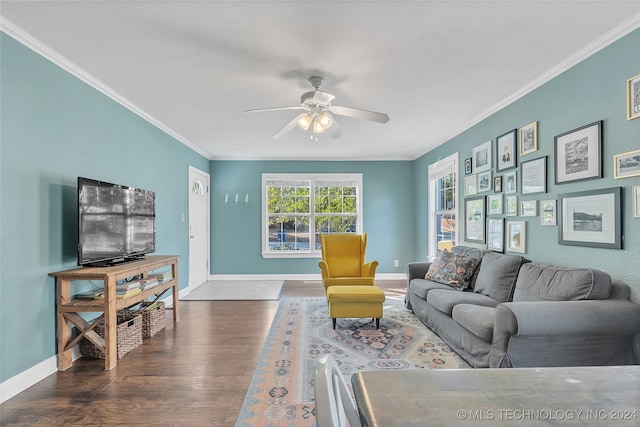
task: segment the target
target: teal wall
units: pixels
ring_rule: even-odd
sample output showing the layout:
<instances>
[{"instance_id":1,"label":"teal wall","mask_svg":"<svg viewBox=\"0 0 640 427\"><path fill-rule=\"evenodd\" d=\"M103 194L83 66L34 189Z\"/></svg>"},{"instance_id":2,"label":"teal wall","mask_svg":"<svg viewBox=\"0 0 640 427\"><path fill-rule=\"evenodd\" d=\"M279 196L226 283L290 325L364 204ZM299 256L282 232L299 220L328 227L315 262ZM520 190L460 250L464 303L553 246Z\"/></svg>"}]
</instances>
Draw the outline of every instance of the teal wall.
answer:
<instances>
[{"instance_id":1,"label":"teal wall","mask_svg":"<svg viewBox=\"0 0 640 427\"><path fill-rule=\"evenodd\" d=\"M0 381L6 380L56 354L55 281L47 273L76 267L77 223L77 176L84 176L156 191L157 205L157 254L180 254L180 288L188 285L188 224L180 222L180 214L188 211L188 164L209 172L209 161L115 102L6 35L0 32L1 77L0 220Z\"/></svg>"},{"instance_id":2,"label":"teal wall","mask_svg":"<svg viewBox=\"0 0 640 427\"><path fill-rule=\"evenodd\" d=\"M415 161L416 237L415 257L423 260L427 255L426 237L427 233L427 195L426 179L428 165L456 151L460 153L460 177L464 176L464 159L471 157L473 147L493 138L503 133L535 121L539 122L539 151L521 157L525 161L548 155L548 193L524 196L518 200L531 199L542 200L556 198L563 193L623 186L623 232L625 237L623 250L558 245L558 227L540 226L540 218L513 218L527 221L527 257L536 262L553 263L569 266L590 266L610 273L613 277L629 283L634 288L634 297L640 302L640 219L633 217L633 204L632 187L640 184L640 177L613 179L613 156L620 153L640 149L640 119L628 121L626 117L626 80L640 73L640 30L636 30L573 67L557 77ZM603 178L573 183L554 185L554 136L603 119ZM463 226L460 235L465 236Z\"/></svg>"},{"instance_id":3,"label":"teal wall","mask_svg":"<svg viewBox=\"0 0 640 427\"><path fill-rule=\"evenodd\" d=\"M212 225L211 248L212 272L218 274L320 274L317 258L297 259L285 259L263 258L261 254L261 173L363 173L363 230L368 233L367 260L379 260L378 273L403 273L405 264L413 259L413 163L408 161L370 162L240 161L213 161L211 169L211 221ZM237 207L233 201L236 193L240 194L241 201ZM231 196L229 205L225 207L224 198L227 193ZM244 196L249 193L249 206L243 204ZM393 260L399 260L401 267L394 267Z\"/></svg>"}]
</instances>

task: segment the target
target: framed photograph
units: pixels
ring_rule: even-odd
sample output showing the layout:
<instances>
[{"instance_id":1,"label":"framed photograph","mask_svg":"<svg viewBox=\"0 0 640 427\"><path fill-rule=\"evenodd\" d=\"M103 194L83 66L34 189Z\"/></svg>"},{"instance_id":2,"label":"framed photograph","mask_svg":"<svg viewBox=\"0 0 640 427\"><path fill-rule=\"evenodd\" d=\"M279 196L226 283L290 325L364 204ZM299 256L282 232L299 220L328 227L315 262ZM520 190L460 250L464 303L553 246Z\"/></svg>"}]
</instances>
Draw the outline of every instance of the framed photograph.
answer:
<instances>
[{"instance_id":1,"label":"framed photograph","mask_svg":"<svg viewBox=\"0 0 640 427\"><path fill-rule=\"evenodd\" d=\"M487 201L488 209L487 213L490 215L501 215L503 212L503 196L500 194L496 195L491 195L487 196Z\"/></svg>"},{"instance_id":2,"label":"framed photograph","mask_svg":"<svg viewBox=\"0 0 640 427\"><path fill-rule=\"evenodd\" d=\"M478 184L477 193L490 191L492 187L492 179L491 181L492 172L490 171L486 171L477 174L477 186Z\"/></svg>"},{"instance_id":3,"label":"framed photograph","mask_svg":"<svg viewBox=\"0 0 640 427\"><path fill-rule=\"evenodd\" d=\"M637 150L615 155L613 159L614 163L614 179L633 177L634 176L640 176L640 150Z\"/></svg>"},{"instance_id":4,"label":"framed photograph","mask_svg":"<svg viewBox=\"0 0 640 427\"><path fill-rule=\"evenodd\" d=\"M518 206L517 195L511 195L509 196L505 196L505 212L506 216L518 216Z\"/></svg>"},{"instance_id":5,"label":"framed photograph","mask_svg":"<svg viewBox=\"0 0 640 427\"><path fill-rule=\"evenodd\" d=\"M524 155L529 154L538 150L538 123L537 121L520 128L520 133L519 144L520 148L519 152L520 156Z\"/></svg>"},{"instance_id":6,"label":"framed photograph","mask_svg":"<svg viewBox=\"0 0 640 427\"><path fill-rule=\"evenodd\" d=\"M485 196L466 199L465 202L465 241L485 244Z\"/></svg>"},{"instance_id":7,"label":"framed photograph","mask_svg":"<svg viewBox=\"0 0 640 427\"><path fill-rule=\"evenodd\" d=\"M547 156L546 156L533 160L521 163L521 190L522 194L547 193Z\"/></svg>"},{"instance_id":8,"label":"framed photograph","mask_svg":"<svg viewBox=\"0 0 640 427\"><path fill-rule=\"evenodd\" d=\"M546 200L540 201L541 225L546 226L554 226L557 224L556 207L556 200L554 199L552 200Z\"/></svg>"},{"instance_id":9,"label":"framed photograph","mask_svg":"<svg viewBox=\"0 0 640 427\"><path fill-rule=\"evenodd\" d=\"M509 172L504 175L504 193L507 194L517 193L517 174L515 170Z\"/></svg>"},{"instance_id":10,"label":"framed photograph","mask_svg":"<svg viewBox=\"0 0 640 427\"><path fill-rule=\"evenodd\" d=\"M621 186L612 188L592 190L561 195L559 206L560 211L559 244L568 245L618 249L622 249L621 216Z\"/></svg>"},{"instance_id":11,"label":"framed photograph","mask_svg":"<svg viewBox=\"0 0 640 427\"><path fill-rule=\"evenodd\" d=\"M472 160L471 158L467 158L466 160L465 158L465 175L470 175L472 172Z\"/></svg>"},{"instance_id":12,"label":"framed photograph","mask_svg":"<svg viewBox=\"0 0 640 427\"><path fill-rule=\"evenodd\" d=\"M602 178L602 161L601 157L602 149L602 131L603 121L598 121L559 135L554 138L555 144L555 183L559 184L590 179Z\"/></svg>"},{"instance_id":13,"label":"framed photograph","mask_svg":"<svg viewBox=\"0 0 640 427\"><path fill-rule=\"evenodd\" d=\"M630 120L640 117L640 74L639 74L627 80L627 119Z\"/></svg>"},{"instance_id":14,"label":"framed photograph","mask_svg":"<svg viewBox=\"0 0 640 427\"><path fill-rule=\"evenodd\" d=\"M502 193L502 176L496 176L498 177L494 177L494 192L500 193L501 191Z\"/></svg>"},{"instance_id":15,"label":"framed photograph","mask_svg":"<svg viewBox=\"0 0 640 427\"><path fill-rule=\"evenodd\" d=\"M496 163L497 171L503 171L516 167L516 150L517 130L514 129L497 137L496 142Z\"/></svg>"},{"instance_id":16,"label":"framed photograph","mask_svg":"<svg viewBox=\"0 0 640 427\"><path fill-rule=\"evenodd\" d=\"M474 174L469 176L465 176L464 181L464 195L466 196L473 195L477 194L477 176L478 175Z\"/></svg>"},{"instance_id":17,"label":"framed photograph","mask_svg":"<svg viewBox=\"0 0 640 427\"><path fill-rule=\"evenodd\" d=\"M525 201L521 201L521 216L524 217L533 217L537 216L537 200L527 200Z\"/></svg>"},{"instance_id":18,"label":"framed photograph","mask_svg":"<svg viewBox=\"0 0 640 427\"><path fill-rule=\"evenodd\" d=\"M526 221L506 221L506 229L507 245L506 250L511 252L524 253L526 252Z\"/></svg>"},{"instance_id":19,"label":"framed photograph","mask_svg":"<svg viewBox=\"0 0 640 427\"><path fill-rule=\"evenodd\" d=\"M486 171L492 169L492 165L491 156L492 156L491 149L492 141L490 140L472 149L472 155L473 173L477 173Z\"/></svg>"},{"instance_id":20,"label":"framed photograph","mask_svg":"<svg viewBox=\"0 0 640 427\"><path fill-rule=\"evenodd\" d=\"M504 252L504 218L495 219L489 218L487 221L487 249L498 252Z\"/></svg>"},{"instance_id":21,"label":"framed photograph","mask_svg":"<svg viewBox=\"0 0 640 427\"><path fill-rule=\"evenodd\" d=\"M634 210L634 218L640 218L640 186L634 186L633 189Z\"/></svg>"}]
</instances>

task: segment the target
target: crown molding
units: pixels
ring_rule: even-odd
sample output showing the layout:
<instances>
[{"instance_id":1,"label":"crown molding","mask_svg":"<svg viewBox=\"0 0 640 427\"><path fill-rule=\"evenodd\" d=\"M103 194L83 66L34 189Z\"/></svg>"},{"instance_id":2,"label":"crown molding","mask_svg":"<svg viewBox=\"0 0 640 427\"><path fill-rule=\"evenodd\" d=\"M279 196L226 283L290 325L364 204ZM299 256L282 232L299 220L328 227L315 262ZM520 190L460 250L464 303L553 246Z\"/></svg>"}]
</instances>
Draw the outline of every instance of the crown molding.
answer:
<instances>
[{"instance_id":1,"label":"crown molding","mask_svg":"<svg viewBox=\"0 0 640 427\"><path fill-rule=\"evenodd\" d=\"M640 27L640 12L630 18L581 49L565 60L550 69L520 89L498 103L491 108L470 121L434 145L429 151L434 149L464 132L519 99L573 67L594 54ZM414 160L429 152L428 151L416 156Z\"/></svg>"},{"instance_id":2,"label":"crown molding","mask_svg":"<svg viewBox=\"0 0 640 427\"><path fill-rule=\"evenodd\" d=\"M113 100L151 124L165 133L206 158L210 159L210 155L181 135L123 96L118 93L106 84L93 76L74 63L63 56L50 47L4 17L0 15L0 30L33 51Z\"/></svg>"}]
</instances>

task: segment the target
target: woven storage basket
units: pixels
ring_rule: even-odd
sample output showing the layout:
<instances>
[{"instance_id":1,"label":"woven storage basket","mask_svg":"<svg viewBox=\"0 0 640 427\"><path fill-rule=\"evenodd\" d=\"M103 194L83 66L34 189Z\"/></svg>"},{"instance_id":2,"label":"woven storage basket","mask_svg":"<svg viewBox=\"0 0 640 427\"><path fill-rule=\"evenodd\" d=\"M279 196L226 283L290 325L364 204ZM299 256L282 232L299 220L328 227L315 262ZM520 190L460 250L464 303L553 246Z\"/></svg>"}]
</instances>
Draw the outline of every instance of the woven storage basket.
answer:
<instances>
[{"instance_id":1,"label":"woven storage basket","mask_svg":"<svg viewBox=\"0 0 640 427\"><path fill-rule=\"evenodd\" d=\"M140 314L131 312L126 310L117 311L117 320L118 324L116 329L117 341L117 351L118 359L137 347L142 344L142 317ZM80 352L82 356L103 359L105 358L105 354L84 337L80 342ZM104 320L101 320L94 329L100 336L104 338Z\"/></svg>"},{"instance_id":2,"label":"woven storage basket","mask_svg":"<svg viewBox=\"0 0 640 427\"><path fill-rule=\"evenodd\" d=\"M151 302L142 302L138 310L129 310L130 313L142 315L142 334L143 338L150 338L166 327L165 302L157 302L155 307L149 310L144 309L154 304Z\"/></svg>"}]
</instances>

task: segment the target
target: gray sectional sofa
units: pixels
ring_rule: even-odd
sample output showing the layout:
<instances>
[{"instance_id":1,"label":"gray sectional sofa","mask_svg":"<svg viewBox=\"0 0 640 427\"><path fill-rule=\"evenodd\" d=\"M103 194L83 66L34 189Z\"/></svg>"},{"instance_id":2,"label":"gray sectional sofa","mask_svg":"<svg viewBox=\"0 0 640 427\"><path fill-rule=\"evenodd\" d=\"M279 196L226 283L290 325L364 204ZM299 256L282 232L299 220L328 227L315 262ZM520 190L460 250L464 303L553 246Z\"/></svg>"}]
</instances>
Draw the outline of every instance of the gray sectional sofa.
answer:
<instances>
[{"instance_id":1,"label":"gray sectional sofa","mask_svg":"<svg viewBox=\"0 0 640 427\"><path fill-rule=\"evenodd\" d=\"M629 301L630 289L626 284L613 281L607 273L590 268L578 269L532 263L519 255L508 255L456 245L447 256L455 258L464 267L459 267L449 258L447 262L454 275L461 272L462 280L436 274L438 266L446 268L443 258L430 270L431 262L411 262L407 267L408 282L405 305L414 312L421 321L436 333L455 351L474 367L535 367L640 364L634 346L640 338L640 306ZM476 267L468 263L472 259L477 261ZM424 279L428 271L432 280Z\"/></svg>"}]
</instances>

